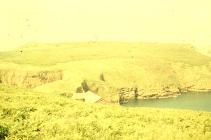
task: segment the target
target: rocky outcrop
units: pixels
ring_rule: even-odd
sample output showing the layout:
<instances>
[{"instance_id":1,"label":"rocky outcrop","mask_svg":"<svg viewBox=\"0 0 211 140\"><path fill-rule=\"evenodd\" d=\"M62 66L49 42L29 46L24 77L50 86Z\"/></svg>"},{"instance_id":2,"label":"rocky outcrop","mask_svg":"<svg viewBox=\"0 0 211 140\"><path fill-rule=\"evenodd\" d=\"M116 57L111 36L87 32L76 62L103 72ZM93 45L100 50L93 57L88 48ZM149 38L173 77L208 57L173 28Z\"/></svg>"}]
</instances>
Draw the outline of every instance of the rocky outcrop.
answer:
<instances>
[{"instance_id":1,"label":"rocky outcrop","mask_svg":"<svg viewBox=\"0 0 211 140\"><path fill-rule=\"evenodd\" d=\"M119 77L111 76L108 74L102 73L100 74L98 79L96 80L87 80L87 79L81 82L81 84L76 90L77 93L88 92L86 91L91 91L102 97L104 101L111 103L117 103L122 104L126 103L130 100L135 99L157 99L177 97L178 96L185 92L194 91L208 91L211 89L210 84L211 80L205 75L204 76L206 77L199 77L196 81L196 74L191 74L188 68L188 72L182 74L177 76L175 75L169 75L166 77L161 76L163 77L156 78L157 76L150 78L151 74L148 79L142 79L147 82L145 82L135 81L137 82L130 81L126 82L127 78L122 78L120 77L125 75L119 75Z\"/></svg>"},{"instance_id":2,"label":"rocky outcrop","mask_svg":"<svg viewBox=\"0 0 211 140\"><path fill-rule=\"evenodd\" d=\"M175 89L167 87L163 88L159 90L150 91L146 91L135 86L133 87L124 87L120 88L109 86L105 81L99 80L83 80L81 84L76 90L77 93L81 93L89 91L91 91L102 97L103 100L108 103L117 103L122 104L126 103L130 100L137 99L158 99L165 98L176 97L180 95L181 93L179 89Z\"/></svg>"},{"instance_id":3,"label":"rocky outcrop","mask_svg":"<svg viewBox=\"0 0 211 140\"><path fill-rule=\"evenodd\" d=\"M109 103L117 103L119 99L117 89L111 86L107 83L101 79L99 80L86 80L82 81L80 86L76 88L76 92L79 93L81 93L89 91L96 93L98 96L102 97L103 101Z\"/></svg>"},{"instance_id":4,"label":"rocky outcrop","mask_svg":"<svg viewBox=\"0 0 211 140\"><path fill-rule=\"evenodd\" d=\"M63 76L63 75L62 71L27 71L19 70L7 69L4 69L0 70L0 81L1 83L16 86L29 88L33 88L35 87L43 84L52 82L58 80L62 80Z\"/></svg>"},{"instance_id":5,"label":"rocky outcrop","mask_svg":"<svg viewBox=\"0 0 211 140\"><path fill-rule=\"evenodd\" d=\"M178 92L176 92L174 93L173 91L172 93L162 94L156 94L158 93L147 95L141 95L136 98L139 99L158 99L169 98L176 97L182 94Z\"/></svg>"},{"instance_id":6,"label":"rocky outcrop","mask_svg":"<svg viewBox=\"0 0 211 140\"><path fill-rule=\"evenodd\" d=\"M135 99L139 98L138 97L138 88L136 87L131 88L127 88L123 87L125 88L120 88L118 93L119 95L119 102L118 100L119 104L123 104L128 102L128 100Z\"/></svg>"},{"instance_id":7,"label":"rocky outcrop","mask_svg":"<svg viewBox=\"0 0 211 140\"><path fill-rule=\"evenodd\" d=\"M80 93L83 92L91 91L102 97L103 100L108 103L117 103L122 104L126 103L130 100L137 99L157 99L170 98L177 97L183 93L191 91L206 91L209 89L195 89L195 86L190 86L172 87L166 86L162 88L156 89L150 89L138 88L137 86L131 87L122 87L122 88L111 86L107 83L105 81L99 80L84 80L81 84L76 90L76 92Z\"/></svg>"}]
</instances>

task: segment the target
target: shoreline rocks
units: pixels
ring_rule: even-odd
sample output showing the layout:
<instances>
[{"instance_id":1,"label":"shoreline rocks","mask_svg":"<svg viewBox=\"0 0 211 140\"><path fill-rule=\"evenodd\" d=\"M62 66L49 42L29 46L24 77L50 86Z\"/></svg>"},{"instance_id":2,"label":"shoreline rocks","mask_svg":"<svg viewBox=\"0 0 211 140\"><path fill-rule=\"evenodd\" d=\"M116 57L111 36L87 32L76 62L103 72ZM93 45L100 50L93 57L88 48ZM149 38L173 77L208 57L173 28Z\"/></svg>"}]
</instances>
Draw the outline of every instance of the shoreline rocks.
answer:
<instances>
[{"instance_id":1,"label":"shoreline rocks","mask_svg":"<svg viewBox=\"0 0 211 140\"><path fill-rule=\"evenodd\" d=\"M180 95L182 94L180 93L172 93L172 94L158 95L159 94L155 95L146 95L138 96L137 100L138 99L142 99L146 100L151 99L160 99L171 98L175 98L179 96Z\"/></svg>"},{"instance_id":2,"label":"shoreline rocks","mask_svg":"<svg viewBox=\"0 0 211 140\"><path fill-rule=\"evenodd\" d=\"M172 90L172 92L170 91L161 91L156 92L149 94L151 93L146 94L142 93L142 94L139 93L137 97L129 98L125 98L127 97L126 95L124 99L123 102L119 103L120 104L124 104L128 102L129 100L134 99L144 100L157 99L175 98L176 98L181 95L184 94L191 92L211 92L211 89L189 89L183 90L185 89L174 92L176 91L173 92Z\"/></svg>"}]
</instances>

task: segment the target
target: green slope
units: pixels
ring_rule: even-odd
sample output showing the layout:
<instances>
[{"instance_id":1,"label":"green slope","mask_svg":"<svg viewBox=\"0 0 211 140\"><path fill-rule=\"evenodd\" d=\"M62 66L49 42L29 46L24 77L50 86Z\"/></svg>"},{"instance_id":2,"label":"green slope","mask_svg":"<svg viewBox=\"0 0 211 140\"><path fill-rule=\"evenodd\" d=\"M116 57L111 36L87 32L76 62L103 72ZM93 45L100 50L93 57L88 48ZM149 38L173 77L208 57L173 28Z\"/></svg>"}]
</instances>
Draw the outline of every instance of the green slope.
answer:
<instances>
[{"instance_id":1,"label":"green slope","mask_svg":"<svg viewBox=\"0 0 211 140\"><path fill-rule=\"evenodd\" d=\"M71 61L84 60L93 60L117 58L132 59L144 59L155 58L167 60L177 62L182 62L195 65L201 65L206 63L211 60L210 58L199 53L195 51L191 45L185 44L169 44L147 43L136 43L102 42L85 42L83 43L66 43L56 44L34 43L28 44L16 50L7 52L0 53L0 61L5 62L12 62L20 64L45 65L53 65L57 63L63 63Z\"/></svg>"},{"instance_id":2,"label":"green slope","mask_svg":"<svg viewBox=\"0 0 211 140\"><path fill-rule=\"evenodd\" d=\"M16 50L0 53L0 136L7 134L7 139L112 139L198 139L211 139L211 114L208 112L203 112L184 110L141 108L126 108L116 105L89 104L81 102L74 101L69 98L80 85L83 80L86 80L91 90L100 89L99 95L108 100L114 98L118 93L113 94L111 89L128 88L136 86L139 88L139 94L146 96L155 94L159 95L168 94L166 90L173 92L178 92L178 87L187 90L204 90L211 89L211 58L198 53L191 45L169 44L143 43L93 42L85 42L83 43L66 43L58 44L30 43ZM32 85L39 85L42 78L44 84L31 89L25 89L17 87L24 83ZM55 73L59 74L59 78L62 72L62 80L56 80ZM50 79L55 78L52 82L45 82ZM104 82L100 77L103 73ZM5 86L7 84L14 86Z\"/></svg>"},{"instance_id":3,"label":"green slope","mask_svg":"<svg viewBox=\"0 0 211 140\"><path fill-rule=\"evenodd\" d=\"M43 92L49 92L62 93L67 92L71 94L78 88L83 80L89 80L90 90L95 91L99 89L103 89L98 94L106 98L111 98L110 95L113 95L111 88L119 89L120 88L131 88L135 86L139 88L139 94L143 96L153 95L164 96L172 93L173 92L179 92L179 88L185 91L190 90L207 90L211 89L211 58L198 52L189 44L170 44L148 43L135 43L113 42L84 42L80 43L62 43L58 44L36 43L30 43L18 49L12 51L0 53L0 68L5 70L10 69L14 70L18 68L23 70L34 71L34 69L42 71L33 73L42 73L43 70L51 71L58 70L62 71L63 75L63 80L45 84L35 88L36 91ZM105 79L105 83L101 86L100 76L103 72ZM14 83L12 78L5 82L1 80L4 83ZM33 77L29 77L31 84L33 85ZM9 76L16 72L8 73ZM18 83L15 85L22 85ZM38 79L34 81L40 81Z\"/></svg>"}]
</instances>

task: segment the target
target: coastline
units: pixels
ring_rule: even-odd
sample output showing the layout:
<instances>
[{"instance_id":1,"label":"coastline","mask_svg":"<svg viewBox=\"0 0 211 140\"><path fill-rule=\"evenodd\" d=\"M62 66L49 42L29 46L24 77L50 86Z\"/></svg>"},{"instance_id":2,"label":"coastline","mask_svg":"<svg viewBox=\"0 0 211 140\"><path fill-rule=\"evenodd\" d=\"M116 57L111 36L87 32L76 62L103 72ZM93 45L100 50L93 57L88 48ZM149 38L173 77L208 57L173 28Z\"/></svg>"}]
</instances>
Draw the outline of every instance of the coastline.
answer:
<instances>
[{"instance_id":1,"label":"coastline","mask_svg":"<svg viewBox=\"0 0 211 140\"><path fill-rule=\"evenodd\" d=\"M178 92L171 92L171 94L167 94L161 95L157 94L147 95L140 95L136 98L142 100L155 99L159 99L172 98L176 98L181 95L184 94L190 93L191 95L191 92L195 92L204 93L211 92L211 89L189 89L184 91Z\"/></svg>"}]
</instances>

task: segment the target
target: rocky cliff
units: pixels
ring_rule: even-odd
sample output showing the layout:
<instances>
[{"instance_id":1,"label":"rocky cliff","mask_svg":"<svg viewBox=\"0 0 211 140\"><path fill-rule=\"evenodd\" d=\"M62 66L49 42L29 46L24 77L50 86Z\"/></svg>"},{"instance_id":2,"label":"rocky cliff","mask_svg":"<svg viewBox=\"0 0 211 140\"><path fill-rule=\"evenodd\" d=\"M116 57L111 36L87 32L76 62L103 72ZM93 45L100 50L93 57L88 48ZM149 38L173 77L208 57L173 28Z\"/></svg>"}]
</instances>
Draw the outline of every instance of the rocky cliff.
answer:
<instances>
[{"instance_id":1,"label":"rocky cliff","mask_svg":"<svg viewBox=\"0 0 211 140\"><path fill-rule=\"evenodd\" d=\"M35 87L43 84L52 82L58 80L62 80L63 76L62 71L26 71L22 70L6 69L0 69L0 83L5 84L17 86L22 87L30 88L34 88Z\"/></svg>"}]
</instances>

